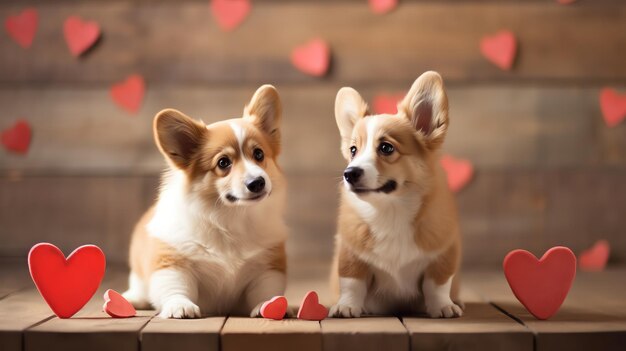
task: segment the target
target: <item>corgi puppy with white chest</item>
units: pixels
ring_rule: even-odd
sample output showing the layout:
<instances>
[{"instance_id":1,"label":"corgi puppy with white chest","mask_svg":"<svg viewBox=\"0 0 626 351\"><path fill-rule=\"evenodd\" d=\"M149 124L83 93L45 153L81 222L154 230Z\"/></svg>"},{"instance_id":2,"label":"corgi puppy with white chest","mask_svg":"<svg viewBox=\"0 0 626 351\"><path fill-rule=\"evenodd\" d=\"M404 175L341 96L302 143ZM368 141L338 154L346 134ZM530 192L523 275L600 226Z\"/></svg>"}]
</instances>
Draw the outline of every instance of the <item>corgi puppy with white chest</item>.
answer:
<instances>
[{"instance_id":1,"label":"corgi puppy with white chest","mask_svg":"<svg viewBox=\"0 0 626 351\"><path fill-rule=\"evenodd\" d=\"M208 125L190 118L178 111L170 109L159 112L154 119L154 134L157 146L169 164L169 170L164 174L158 200L137 224L131 241L129 289L122 295L137 308L147 308L151 305L165 318L195 318L204 315L242 315L259 316L262 303L277 295L283 295L286 283L286 263L285 244L287 237L287 228L282 218L286 192L286 182L277 163L280 147L281 101L274 87L266 85L258 89L244 110L243 117L221 121Z\"/></svg>"},{"instance_id":2,"label":"corgi puppy with white chest","mask_svg":"<svg viewBox=\"0 0 626 351\"><path fill-rule=\"evenodd\" d=\"M333 271L333 284L339 288L339 300L330 310L330 315L336 317L359 317L364 314L388 315L425 313L434 318L460 317L463 312L457 299L458 287L456 279L460 261L461 245L455 201L448 187L446 175L439 162L439 152L449 125L447 96L441 76L435 72L426 72L415 81L407 95L398 105L398 114L369 115L367 104L353 88L343 88L336 94L335 117L341 137L341 152L349 163L343 175Z\"/></svg>"}]
</instances>

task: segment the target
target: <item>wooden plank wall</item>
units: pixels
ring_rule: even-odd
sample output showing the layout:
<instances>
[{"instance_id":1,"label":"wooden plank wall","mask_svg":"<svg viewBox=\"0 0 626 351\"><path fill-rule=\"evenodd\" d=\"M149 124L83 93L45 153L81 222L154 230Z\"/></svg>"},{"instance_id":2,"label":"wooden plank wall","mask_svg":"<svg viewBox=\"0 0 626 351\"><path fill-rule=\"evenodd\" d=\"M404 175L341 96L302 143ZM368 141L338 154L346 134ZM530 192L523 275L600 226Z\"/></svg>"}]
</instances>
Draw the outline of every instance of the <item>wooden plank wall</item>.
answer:
<instances>
[{"instance_id":1,"label":"wooden plank wall","mask_svg":"<svg viewBox=\"0 0 626 351\"><path fill-rule=\"evenodd\" d=\"M137 1L125 0L81 2L70 0L26 1L11 0L0 3L0 19L31 5L39 10L39 28L31 49L21 50L3 31L0 38L0 130L8 127L19 117L32 123L35 135L28 155L18 156L0 150L0 256L24 256L31 245L41 240L55 242L67 250L89 241L101 245L111 261L125 261L131 225L154 198L162 161L151 139L151 118L162 108L175 107L207 122L237 116L258 85L272 82L280 91L285 105L283 166L290 181L288 220L293 230L289 248L293 258L330 257L335 218L336 188L344 164L338 151L339 141L332 113L334 96L340 86L354 86L370 101L376 94L404 92L420 73L431 68L442 73L449 89L452 123L445 151L471 160L477 170L472 184L458 194L467 264L499 265L506 251L522 246L539 254L555 243L567 245L578 252L603 237L612 243L614 263L626 260L626 216L626 122L609 130L602 120L598 100L599 90L607 85L626 92L626 3L619 0L582 0L564 7L551 0L402 1L396 11L380 17L371 13L365 0L319 1L254 1L252 11L241 27L230 33L220 32L205 1ZM328 77L314 79L295 70L288 61L291 48L317 35L326 39L332 48L332 64ZM96 47L78 61L70 56L62 37L62 22L72 13L101 24L103 35ZM478 45L481 37L503 29L511 29L519 39L519 54L512 72L501 71L481 57ZM131 117L110 101L108 87L133 73L144 75L148 88L140 114Z\"/></svg>"}]
</instances>

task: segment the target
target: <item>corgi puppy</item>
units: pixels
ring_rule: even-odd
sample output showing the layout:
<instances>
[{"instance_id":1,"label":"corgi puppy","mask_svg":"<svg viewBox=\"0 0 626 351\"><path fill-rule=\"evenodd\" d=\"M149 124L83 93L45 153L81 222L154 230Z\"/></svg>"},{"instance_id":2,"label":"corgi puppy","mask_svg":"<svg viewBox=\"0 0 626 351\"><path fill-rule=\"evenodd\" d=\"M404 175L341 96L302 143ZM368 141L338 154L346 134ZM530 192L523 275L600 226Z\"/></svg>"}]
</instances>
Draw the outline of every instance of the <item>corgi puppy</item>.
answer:
<instances>
[{"instance_id":1,"label":"corgi puppy","mask_svg":"<svg viewBox=\"0 0 626 351\"><path fill-rule=\"evenodd\" d=\"M426 72L415 81L407 95L398 105L398 114L370 115L366 104L357 91L351 88L342 88L337 95L335 105L335 117L341 137L341 152L349 163L343 175L333 271L334 286L339 288L340 295L337 303L331 308L330 315L336 317L358 317L365 313L378 315L425 313L434 318L461 317L463 310L457 303L455 276L459 266L461 245L454 198L447 186L446 175L439 162L439 150L444 140L449 123L447 95L440 75L435 72Z\"/></svg>"},{"instance_id":2,"label":"corgi puppy","mask_svg":"<svg viewBox=\"0 0 626 351\"><path fill-rule=\"evenodd\" d=\"M137 308L147 308L151 305L159 311L159 316L165 318L195 318L204 315L242 315L259 316L261 304L274 296L284 294L286 279L286 265L285 244L287 237L287 228L282 218L286 192L286 182L277 163L280 147L281 102L274 86L264 85L257 90L244 110L242 118L230 119L207 125L170 108L159 112L154 119L154 135L157 146L169 164L169 169L164 173L158 199L137 224L131 240L129 290L122 295Z\"/></svg>"}]
</instances>

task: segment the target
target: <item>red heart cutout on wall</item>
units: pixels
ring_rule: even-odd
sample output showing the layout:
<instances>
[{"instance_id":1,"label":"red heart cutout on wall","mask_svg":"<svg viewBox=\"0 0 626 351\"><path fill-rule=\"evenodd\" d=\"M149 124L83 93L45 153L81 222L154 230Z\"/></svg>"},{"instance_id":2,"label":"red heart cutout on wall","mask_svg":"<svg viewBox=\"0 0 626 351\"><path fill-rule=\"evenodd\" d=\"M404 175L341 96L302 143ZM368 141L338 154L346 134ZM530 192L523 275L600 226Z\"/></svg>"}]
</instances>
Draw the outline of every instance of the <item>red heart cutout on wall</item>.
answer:
<instances>
[{"instance_id":1,"label":"red heart cutout on wall","mask_svg":"<svg viewBox=\"0 0 626 351\"><path fill-rule=\"evenodd\" d=\"M330 49L327 43L323 39L315 38L304 44L295 48L292 52L291 59L292 64L298 69L304 73L314 76L321 76L325 75L328 69L330 60Z\"/></svg>"},{"instance_id":2,"label":"red heart cutout on wall","mask_svg":"<svg viewBox=\"0 0 626 351\"><path fill-rule=\"evenodd\" d=\"M110 90L111 97L116 104L125 110L135 115L140 109L145 93L145 83L141 75L133 74L124 81L112 86Z\"/></svg>"},{"instance_id":3,"label":"red heart cutout on wall","mask_svg":"<svg viewBox=\"0 0 626 351\"><path fill-rule=\"evenodd\" d=\"M100 35L100 27L96 22L90 21L82 21L82 19L77 16L69 16L64 23L64 34L66 42L70 51L75 57L79 56L95 44Z\"/></svg>"},{"instance_id":4,"label":"red heart cutout on wall","mask_svg":"<svg viewBox=\"0 0 626 351\"><path fill-rule=\"evenodd\" d=\"M394 9L397 5L398 0L369 0L369 5L372 12L376 14L383 14L389 12Z\"/></svg>"},{"instance_id":5,"label":"red heart cutout on wall","mask_svg":"<svg viewBox=\"0 0 626 351\"><path fill-rule=\"evenodd\" d=\"M1 141L3 145L7 150L20 154L26 154L28 151L31 139L31 133L32 135L30 124L26 121L22 120L18 120L13 126L3 131L1 137Z\"/></svg>"},{"instance_id":6,"label":"red heart cutout on wall","mask_svg":"<svg viewBox=\"0 0 626 351\"><path fill-rule=\"evenodd\" d=\"M132 304L126 300L123 296L116 291L112 289L108 289L104 294L104 298L105 302L103 306L103 310L112 317L117 318L125 318L132 317L136 315L136 311Z\"/></svg>"},{"instance_id":7,"label":"red heart cutout on wall","mask_svg":"<svg viewBox=\"0 0 626 351\"><path fill-rule=\"evenodd\" d=\"M286 313L288 306L287 299L283 296L276 296L271 299L263 303L260 309L260 313L262 317L275 320L282 320Z\"/></svg>"},{"instance_id":8,"label":"red heart cutout on wall","mask_svg":"<svg viewBox=\"0 0 626 351\"><path fill-rule=\"evenodd\" d=\"M582 252L579 256L579 265L582 270L587 271L600 271L604 270L609 258L610 252L610 248L609 243L605 240L598 240L594 245L594 246Z\"/></svg>"},{"instance_id":9,"label":"red heart cutout on wall","mask_svg":"<svg viewBox=\"0 0 626 351\"><path fill-rule=\"evenodd\" d=\"M225 31L231 31L238 27L243 22L250 12L251 6L249 0L211 0L211 7L212 13L221 29Z\"/></svg>"},{"instance_id":10,"label":"red heart cutout on wall","mask_svg":"<svg viewBox=\"0 0 626 351\"><path fill-rule=\"evenodd\" d=\"M372 105L373 110L375 114L397 114L397 104L404 98L404 94L392 95L388 95L383 94L375 96Z\"/></svg>"},{"instance_id":11,"label":"red heart cutout on wall","mask_svg":"<svg viewBox=\"0 0 626 351\"><path fill-rule=\"evenodd\" d=\"M298 319L317 321L320 321L324 319L328 316L328 312L327 308L319 303L318 294L314 291L309 291L304 297L299 309L297 316Z\"/></svg>"},{"instance_id":12,"label":"red heart cutout on wall","mask_svg":"<svg viewBox=\"0 0 626 351\"><path fill-rule=\"evenodd\" d=\"M513 250L505 258L503 263L504 273L508 283L517 299L522 303L527 310L537 318L543 320L549 318L557 312L565 299L572 285L576 272L576 257L569 248L559 246L549 249L539 261L532 253L525 250Z\"/></svg>"},{"instance_id":13,"label":"red heart cutout on wall","mask_svg":"<svg viewBox=\"0 0 626 351\"><path fill-rule=\"evenodd\" d=\"M610 127L614 127L618 125L626 116L626 95L620 95L613 89L609 88L605 88L601 90L600 97L600 102L601 108L606 125Z\"/></svg>"},{"instance_id":14,"label":"red heart cutout on wall","mask_svg":"<svg viewBox=\"0 0 626 351\"><path fill-rule=\"evenodd\" d=\"M517 42L513 33L505 30L506 31L501 31L492 36L484 36L480 43L480 49L483 56L500 68L504 70L510 70L513 65L517 49Z\"/></svg>"},{"instance_id":15,"label":"red heart cutout on wall","mask_svg":"<svg viewBox=\"0 0 626 351\"><path fill-rule=\"evenodd\" d=\"M29 252L28 259L30 274L39 292L55 314L61 318L69 318L77 312L87 303L97 290L104 275L106 263L104 253L95 245L84 245L73 251L66 259L62 252L54 245L47 243L41 243L34 246Z\"/></svg>"},{"instance_id":16,"label":"red heart cutout on wall","mask_svg":"<svg viewBox=\"0 0 626 351\"><path fill-rule=\"evenodd\" d=\"M28 48L32 45L38 26L38 11L34 8L27 8L17 15L13 16L9 16L5 22L5 28L10 37L23 48Z\"/></svg>"},{"instance_id":17,"label":"red heart cutout on wall","mask_svg":"<svg viewBox=\"0 0 626 351\"><path fill-rule=\"evenodd\" d=\"M473 176L473 166L470 161L463 159L458 159L448 155L441 156L440 162L447 175L448 186L453 192L457 192L467 185Z\"/></svg>"}]
</instances>

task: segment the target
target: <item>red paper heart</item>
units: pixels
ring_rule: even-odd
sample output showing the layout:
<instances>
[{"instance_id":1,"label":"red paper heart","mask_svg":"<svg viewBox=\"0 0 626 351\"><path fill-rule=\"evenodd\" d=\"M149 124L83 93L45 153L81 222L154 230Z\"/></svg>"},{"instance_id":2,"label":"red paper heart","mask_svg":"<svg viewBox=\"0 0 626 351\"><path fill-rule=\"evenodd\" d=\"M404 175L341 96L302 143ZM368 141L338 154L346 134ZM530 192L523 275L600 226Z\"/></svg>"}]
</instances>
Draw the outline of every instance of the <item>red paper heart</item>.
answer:
<instances>
[{"instance_id":1,"label":"red paper heart","mask_svg":"<svg viewBox=\"0 0 626 351\"><path fill-rule=\"evenodd\" d=\"M39 243L30 250L28 259L30 274L37 288L44 299L56 315L61 318L69 318L77 312L87 303L97 290L104 275L106 263L104 253L95 245L84 245L73 251L66 259L62 252L54 245L47 243Z\"/></svg>"},{"instance_id":2,"label":"red paper heart","mask_svg":"<svg viewBox=\"0 0 626 351\"><path fill-rule=\"evenodd\" d=\"M613 89L609 88L605 88L601 90L600 97L600 102L601 108L606 125L610 127L614 127L620 123L626 116L626 95L620 95Z\"/></svg>"},{"instance_id":3,"label":"red paper heart","mask_svg":"<svg viewBox=\"0 0 626 351\"><path fill-rule=\"evenodd\" d=\"M397 105L405 96L400 94L396 95L388 95L382 94L375 97L374 98L372 105L374 113L379 114L397 114Z\"/></svg>"},{"instance_id":4,"label":"red paper heart","mask_svg":"<svg viewBox=\"0 0 626 351\"><path fill-rule=\"evenodd\" d=\"M442 166L447 174L448 186L453 192L457 192L467 185L472 178L473 174L473 166L470 161L463 159L458 159L448 155L443 155L440 161Z\"/></svg>"},{"instance_id":5,"label":"red paper heart","mask_svg":"<svg viewBox=\"0 0 626 351\"><path fill-rule=\"evenodd\" d=\"M9 16L5 22L5 27L10 37L23 48L28 48L31 46L38 27L38 11L34 8L27 8L17 15L13 16Z\"/></svg>"},{"instance_id":6,"label":"red paper heart","mask_svg":"<svg viewBox=\"0 0 626 351\"><path fill-rule=\"evenodd\" d=\"M26 154L28 151L31 139L32 134L30 124L26 121L22 120L18 120L13 126L3 131L1 137L1 141L5 148L10 151L20 154Z\"/></svg>"},{"instance_id":7,"label":"red paper heart","mask_svg":"<svg viewBox=\"0 0 626 351\"><path fill-rule=\"evenodd\" d=\"M287 299L283 296L276 296L271 299L263 303L260 310L261 316L265 318L276 320L282 320L286 313L288 306Z\"/></svg>"},{"instance_id":8,"label":"red paper heart","mask_svg":"<svg viewBox=\"0 0 626 351\"><path fill-rule=\"evenodd\" d=\"M369 5L372 12L376 14L383 14L389 12L394 9L397 5L397 0L369 0Z\"/></svg>"},{"instance_id":9,"label":"red paper heart","mask_svg":"<svg viewBox=\"0 0 626 351\"><path fill-rule=\"evenodd\" d=\"M320 321L324 319L328 316L328 312L327 308L319 303L318 296L315 291L309 291L304 297L300 306L297 316L298 319L310 320L315 321Z\"/></svg>"},{"instance_id":10,"label":"red paper heart","mask_svg":"<svg viewBox=\"0 0 626 351\"><path fill-rule=\"evenodd\" d=\"M579 256L579 265L582 270L587 271L600 271L604 270L609 258L610 252L610 248L609 243L605 240L598 240L594 245L594 246L582 252Z\"/></svg>"},{"instance_id":11,"label":"red paper heart","mask_svg":"<svg viewBox=\"0 0 626 351\"><path fill-rule=\"evenodd\" d=\"M542 320L547 319L556 313L565 299L572 285L576 272L576 257L569 248L558 246L548 250L540 260L528 251L522 250L511 251L504 259L503 266L505 275L511 289L518 300L524 305L527 310L537 318Z\"/></svg>"},{"instance_id":12,"label":"red paper heart","mask_svg":"<svg viewBox=\"0 0 626 351\"><path fill-rule=\"evenodd\" d=\"M211 7L212 13L216 20L220 28L224 31L231 31L238 27L243 22L250 12L251 6L249 0L211 0Z\"/></svg>"},{"instance_id":13,"label":"red paper heart","mask_svg":"<svg viewBox=\"0 0 626 351\"><path fill-rule=\"evenodd\" d=\"M64 34L66 42L70 51L75 57L79 56L95 44L95 43L100 36L100 29L98 23L91 21L82 21L82 19L77 16L69 16L64 23Z\"/></svg>"},{"instance_id":14,"label":"red paper heart","mask_svg":"<svg viewBox=\"0 0 626 351\"><path fill-rule=\"evenodd\" d=\"M504 70L510 70L513 65L517 49L517 42L513 33L509 31L500 31L494 35L483 37L480 44L480 49L483 56L500 68Z\"/></svg>"},{"instance_id":15,"label":"red paper heart","mask_svg":"<svg viewBox=\"0 0 626 351\"><path fill-rule=\"evenodd\" d=\"M104 298L105 302L103 306L103 310L112 317L117 318L125 318L132 317L136 315L136 311L134 307L120 294L114 290L108 289L104 294Z\"/></svg>"},{"instance_id":16,"label":"red paper heart","mask_svg":"<svg viewBox=\"0 0 626 351\"><path fill-rule=\"evenodd\" d=\"M304 44L295 48L291 54L291 62L295 67L304 73L314 76L321 76L325 75L328 69L330 60L330 49L327 43L323 39L315 38Z\"/></svg>"},{"instance_id":17,"label":"red paper heart","mask_svg":"<svg viewBox=\"0 0 626 351\"><path fill-rule=\"evenodd\" d=\"M145 84L141 75L133 74L124 81L113 85L110 90L111 97L116 104L130 113L135 114L139 111L145 92Z\"/></svg>"}]
</instances>

